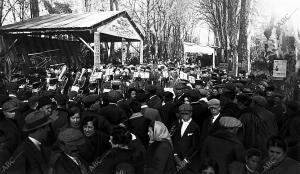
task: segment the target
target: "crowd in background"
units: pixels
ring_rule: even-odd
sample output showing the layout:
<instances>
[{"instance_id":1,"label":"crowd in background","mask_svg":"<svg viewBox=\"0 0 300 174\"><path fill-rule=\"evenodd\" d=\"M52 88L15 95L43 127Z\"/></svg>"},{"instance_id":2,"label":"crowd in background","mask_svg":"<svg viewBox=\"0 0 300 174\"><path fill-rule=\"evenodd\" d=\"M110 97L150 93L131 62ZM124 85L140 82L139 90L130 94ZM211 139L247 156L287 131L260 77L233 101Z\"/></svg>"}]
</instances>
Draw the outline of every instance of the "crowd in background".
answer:
<instances>
[{"instance_id":1,"label":"crowd in background","mask_svg":"<svg viewBox=\"0 0 300 174\"><path fill-rule=\"evenodd\" d=\"M233 78L224 71L209 69L204 70L196 67L179 67L169 68L165 66L161 68L147 67L143 68L131 67L114 67L107 77L100 77L89 82L88 72L76 77L71 71L68 75L69 81L61 87L58 80L45 83L37 76L33 80L25 78L16 77L8 82L3 77L0 84L0 173L53 174L63 174L67 173L82 174L173 174L177 173L186 174L300 174L300 115L298 102L284 100L285 96L277 92L273 84L267 79L262 78L258 79L253 76ZM82 76L88 79L79 88L72 88ZM149 75L134 75L134 71L143 72L149 72ZM110 85L104 84L111 81Z\"/></svg>"}]
</instances>

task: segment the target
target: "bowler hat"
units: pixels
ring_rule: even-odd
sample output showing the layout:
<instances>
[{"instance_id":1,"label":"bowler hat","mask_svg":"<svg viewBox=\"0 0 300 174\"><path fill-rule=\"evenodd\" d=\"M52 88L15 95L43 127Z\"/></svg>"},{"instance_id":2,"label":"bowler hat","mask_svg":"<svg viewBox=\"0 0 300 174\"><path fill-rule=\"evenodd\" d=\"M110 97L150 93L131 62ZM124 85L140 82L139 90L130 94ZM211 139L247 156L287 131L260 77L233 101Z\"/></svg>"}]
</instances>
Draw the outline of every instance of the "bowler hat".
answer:
<instances>
[{"instance_id":1,"label":"bowler hat","mask_svg":"<svg viewBox=\"0 0 300 174\"><path fill-rule=\"evenodd\" d=\"M60 132L58 136L58 140L61 142L63 142L68 145L82 145L86 142L85 141L84 137L81 131L77 129L73 128L67 128L65 129Z\"/></svg>"},{"instance_id":2,"label":"bowler hat","mask_svg":"<svg viewBox=\"0 0 300 174\"><path fill-rule=\"evenodd\" d=\"M50 105L51 103L51 105L55 103L49 98L51 97L46 96L42 96L44 97L39 98L38 103L38 108L37 106L38 109L46 105Z\"/></svg>"},{"instance_id":3,"label":"bowler hat","mask_svg":"<svg viewBox=\"0 0 300 174\"><path fill-rule=\"evenodd\" d=\"M42 127L47 125L51 123L53 121L48 117L47 117L45 113L42 111L33 111L26 116L25 120L25 124L23 128L23 131L30 131L35 130Z\"/></svg>"}]
</instances>

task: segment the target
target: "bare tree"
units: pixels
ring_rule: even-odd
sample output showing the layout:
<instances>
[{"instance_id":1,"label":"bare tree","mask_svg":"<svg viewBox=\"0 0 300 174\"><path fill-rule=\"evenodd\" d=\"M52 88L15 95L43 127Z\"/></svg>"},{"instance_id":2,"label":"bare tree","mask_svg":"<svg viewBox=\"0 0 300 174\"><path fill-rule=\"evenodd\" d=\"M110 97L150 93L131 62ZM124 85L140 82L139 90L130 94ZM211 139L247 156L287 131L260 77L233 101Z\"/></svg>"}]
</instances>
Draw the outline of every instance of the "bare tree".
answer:
<instances>
[{"instance_id":1,"label":"bare tree","mask_svg":"<svg viewBox=\"0 0 300 174\"><path fill-rule=\"evenodd\" d=\"M249 21L249 20L250 0L241 0L240 20L240 21L239 30L239 31L238 50L237 48L238 52L239 63L241 63L245 60L247 60L248 52L247 46L248 34L248 30L247 32Z\"/></svg>"},{"instance_id":2,"label":"bare tree","mask_svg":"<svg viewBox=\"0 0 300 174\"><path fill-rule=\"evenodd\" d=\"M2 26L2 22L3 12L4 0L0 0L0 28Z\"/></svg>"},{"instance_id":3,"label":"bare tree","mask_svg":"<svg viewBox=\"0 0 300 174\"><path fill-rule=\"evenodd\" d=\"M39 7L38 0L30 0L30 6L31 18L34 18L39 16Z\"/></svg>"}]
</instances>

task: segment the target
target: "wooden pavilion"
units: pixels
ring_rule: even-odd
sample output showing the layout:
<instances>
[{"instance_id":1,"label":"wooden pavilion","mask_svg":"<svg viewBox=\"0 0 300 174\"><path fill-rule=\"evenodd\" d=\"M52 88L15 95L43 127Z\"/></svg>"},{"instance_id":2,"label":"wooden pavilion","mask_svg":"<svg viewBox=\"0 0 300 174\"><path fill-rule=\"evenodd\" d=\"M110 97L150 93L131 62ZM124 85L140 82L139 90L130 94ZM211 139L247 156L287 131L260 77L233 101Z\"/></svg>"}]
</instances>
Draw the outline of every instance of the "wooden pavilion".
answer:
<instances>
[{"instance_id":1,"label":"wooden pavilion","mask_svg":"<svg viewBox=\"0 0 300 174\"><path fill-rule=\"evenodd\" d=\"M13 38L13 42L9 47L9 49L18 44L29 49L33 49L38 52L54 52L58 50L65 52L71 52L68 50L71 46L64 46L59 42L53 42L53 40L57 40L58 35L62 36L62 35L70 41L70 36L73 42L68 42L68 45L74 42L82 42L94 53L94 60L93 64L95 68L99 67L101 63L100 54L101 46L100 42L140 42L140 63L143 63L143 42L144 36L136 25L126 11L108 11L106 12L96 12L80 14L63 14L47 15L4 26L0 27L0 35L6 38ZM48 45L46 49L41 47L40 41L47 42ZM92 48L91 43L94 43L94 48ZM29 39L31 43L27 43ZM30 51L27 52L29 56ZM27 38L25 42L24 38ZM35 51L32 50L31 53Z\"/></svg>"}]
</instances>

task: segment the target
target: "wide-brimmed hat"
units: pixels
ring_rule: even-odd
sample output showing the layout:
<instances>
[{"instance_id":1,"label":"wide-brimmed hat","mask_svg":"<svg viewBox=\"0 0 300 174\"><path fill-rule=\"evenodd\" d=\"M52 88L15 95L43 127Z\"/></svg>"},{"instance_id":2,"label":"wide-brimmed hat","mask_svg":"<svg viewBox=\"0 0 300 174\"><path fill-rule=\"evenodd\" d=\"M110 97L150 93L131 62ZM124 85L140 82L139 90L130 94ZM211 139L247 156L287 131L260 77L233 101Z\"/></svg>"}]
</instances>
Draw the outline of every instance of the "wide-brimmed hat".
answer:
<instances>
[{"instance_id":1,"label":"wide-brimmed hat","mask_svg":"<svg viewBox=\"0 0 300 174\"><path fill-rule=\"evenodd\" d=\"M77 129L73 128L67 128L65 129L60 132L58 136L58 140L61 142L63 142L68 145L82 145L86 142L85 141L84 137L81 131Z\"/></svg>"},{"instance_id":2,"label":"wide-brimmed hat","mask_svg":"<svg viewBox=\"0 0 300 174\"><path fill-rule=\"evenodd\" d=\"M9 112L17 110L19 106L19 102L18 104L17 100L13 99L9 99L11 100L6 101L3 105L2 107L4 112Z\"/></svg>"},{"instance_id":3,"label":"wide-brimmed hat","mask_svg":"<svg viewBox=\"0 0 300 174\"><path fill-rule=\"evenodd\" d=\"M42 127L47 125L51 123L53 121L42 111L33 111L26 116L25 120L25 124L23 128L23 131L30 131L35 130Z\"/></svg>"}]
</instances>

